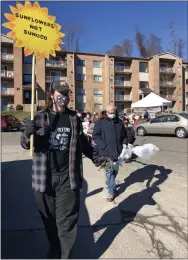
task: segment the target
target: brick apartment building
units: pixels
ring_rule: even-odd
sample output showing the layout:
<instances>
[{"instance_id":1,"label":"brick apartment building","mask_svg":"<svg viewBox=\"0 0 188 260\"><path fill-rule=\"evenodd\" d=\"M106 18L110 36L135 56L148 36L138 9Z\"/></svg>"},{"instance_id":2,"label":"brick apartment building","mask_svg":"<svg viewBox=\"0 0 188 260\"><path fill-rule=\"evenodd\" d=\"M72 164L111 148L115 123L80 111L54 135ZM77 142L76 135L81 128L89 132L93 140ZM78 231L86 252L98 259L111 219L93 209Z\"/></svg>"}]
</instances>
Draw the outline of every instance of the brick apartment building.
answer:
<instances>
[{"instance_id":1,"label":"brick apartment building","mask_svg":"<svg viewBox=\"0 0 188 260\"><path fill-rule=\"evenodd\" d=\"M72 93L69 107L81 111L100 111L108 104L115 104L120 112L122 112L131 107L131 103L137 101L152 92L172 101L172 109L176 112L188 110L188 63L186 63L180 58L169 53L165 53L151 57L147 59L131 57L120 57L98 54L69 52L61 51L57 53L57 57L49 60L42 59L36 62L36 95L35 100L36 106L45 106L46 92L51 82L56 79L65 78L69 84L72 91ZM1 109L6 110L7 106L21 104L25 110L30 110L31 96L31 72L32 70L31 57L24 57L22 48L13 47L13 41L4 35L1 35Z\"/></svg>"}]
</instances>

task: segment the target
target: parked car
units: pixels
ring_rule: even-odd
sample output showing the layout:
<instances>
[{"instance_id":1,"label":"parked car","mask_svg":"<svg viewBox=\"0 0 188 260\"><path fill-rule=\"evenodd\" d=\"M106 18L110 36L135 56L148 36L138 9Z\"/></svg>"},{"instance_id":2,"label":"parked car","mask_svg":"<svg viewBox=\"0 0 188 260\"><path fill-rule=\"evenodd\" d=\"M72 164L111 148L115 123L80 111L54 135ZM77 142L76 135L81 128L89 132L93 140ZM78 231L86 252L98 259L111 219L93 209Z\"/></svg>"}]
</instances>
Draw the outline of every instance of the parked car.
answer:
<instances>
[{"instance_id":1,"label":"parked car","mask_svg":"<svg viewBox=\"0 0 188 260\"><path fill-rule=\"evenodd\" d=\"M22 119L24 120L20 122L20 131L23 132L25 131L26 125L29 120L31 120L31 117L26 117L28 118Z\"/></svg>"},{"instance_id":2,"label":"parked car","mask_svg":"<svg viewBox=\"0 0 188 260\"><path fill-rule=\"evenodd\" d=\"M174 114L162 115L157 117L149 122L140 124L136 127L136 131L137 135L142 136L149 134L154 134L175 135L179 138L184 138L188 136L188 114L182 113L180 114Z\"/></svg>"},{"instance_id":3,"label":"parked car","mask_svg":"<svg viewBox=\"0 0 188 260\"><path fill-rule=\"evenodd\" d=\"M11 115L1 115L1 131L9 131L9 132L13 129L17 129L19 132L20 128L20 120L19 120L15 117Z\"/></svg>"}]
</instances>

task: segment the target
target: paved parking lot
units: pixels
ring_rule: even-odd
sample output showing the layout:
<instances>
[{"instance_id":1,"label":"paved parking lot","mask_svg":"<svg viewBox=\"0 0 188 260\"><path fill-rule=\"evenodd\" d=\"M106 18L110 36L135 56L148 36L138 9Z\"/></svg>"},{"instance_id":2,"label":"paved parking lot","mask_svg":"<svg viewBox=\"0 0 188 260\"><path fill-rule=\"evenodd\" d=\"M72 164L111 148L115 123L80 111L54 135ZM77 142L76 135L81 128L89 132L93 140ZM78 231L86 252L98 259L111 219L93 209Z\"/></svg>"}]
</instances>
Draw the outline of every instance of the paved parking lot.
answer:
<instances>
[{"instance_id":1,"label":"paved parking lot","mask_svg":"<svg viewBox=\"0 0 188 260\"><path fill-rule=\"evenodd\" d=\"M163 136L151 136L139 137L137 136L136 144L140 144L141 145L147 143L152 143L156 145L160 149L160 153L155 157L151 160L158 164L172 167L176 172L183 174L187 173L187 168L188 160L187 156L188 148L188 139L179 139L175 137ZM24 149L20 148L20 140L21 132L12 132L8 133L3 131L1 138L2 144L2 161L10 161L11 159L10 154L18 153L18 155L23 154L24 158L27 158L27 153ZM17 159L19 157L13 157Z\"/></svg>"},{"instance_id":2,"label":"paved parking lot","mask_svg":"<svg viewBox=\"0 0 188 260\"><path fill-rule=\"evenodd\" d=\"M117 178L119 185L119 195L114 203L106 203L106 191L104 187L104 177L102 171L98 171L88 159L84 159L84 186L81 195L81 205L78 236L73 257L78 258L156 258L178 258L183 259L188 257L187 238L187 199L188 139L181 140L174 137L163 137L159 136L151 137L137 137L136 144L152 143L159 147L160 151L150 160L139 160L125 165L121 168ZM16 259L34 259L45 258L48 250L48 244L40 218L37 211L31 188L31 159L28 152L21 148L19 144L21 133L17 132L2 133L2 247L2 258ZM148 188L152 183L154 188Z\"/></svg>"}]
</instances>

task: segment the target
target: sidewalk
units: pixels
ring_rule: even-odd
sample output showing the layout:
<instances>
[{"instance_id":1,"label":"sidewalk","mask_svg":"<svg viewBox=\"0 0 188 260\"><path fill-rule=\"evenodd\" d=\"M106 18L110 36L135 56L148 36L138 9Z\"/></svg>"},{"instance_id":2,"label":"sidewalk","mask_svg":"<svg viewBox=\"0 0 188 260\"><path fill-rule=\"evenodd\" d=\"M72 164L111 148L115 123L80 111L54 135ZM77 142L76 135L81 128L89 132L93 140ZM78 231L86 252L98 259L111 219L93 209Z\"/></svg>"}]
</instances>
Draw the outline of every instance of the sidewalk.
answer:
<instances>
[{"instance_id":1,"label":"sidewalk","mask_svg":"<svg viewBox=\"0 0 188 260\"><path fill-rule=\"evenodd\" d=\"M74 252L74 258L187 258L187 206L187 185L185 177L162 167L157 169L156 165L146 165L134 162L126 165L121 169L117 179L119 183L119 194L114 203L106 203L106 191L104 187L104 175L103 171L98 171L89 160L84 159L84 186L81 195L81 207L78 234L76 246ZM11 161L2 163L2 258L45 258L48 248L48 244L39 215L35 207L35 203L31 188L31 164L28 151L24 151L24 155L20 153L20 161ZM153 177L155 172L156 178L153 178L150 184L155 183L153 188L146 188L147 180ZM17 160L19 156L15 155Z\"/></svg>"}]
</instances>

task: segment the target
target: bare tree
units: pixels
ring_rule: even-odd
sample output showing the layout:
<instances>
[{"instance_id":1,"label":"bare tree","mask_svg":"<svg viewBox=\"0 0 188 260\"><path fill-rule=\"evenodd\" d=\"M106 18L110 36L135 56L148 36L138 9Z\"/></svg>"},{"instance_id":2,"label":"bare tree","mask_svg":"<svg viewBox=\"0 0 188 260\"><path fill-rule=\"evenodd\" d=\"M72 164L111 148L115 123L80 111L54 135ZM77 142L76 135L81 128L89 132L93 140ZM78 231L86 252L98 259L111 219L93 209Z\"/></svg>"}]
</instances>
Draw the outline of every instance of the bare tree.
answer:
<instances>
[{"instance_id":1,"label":"bare tree","mask_svg":"<svg viewBox=\"0 0 188 260\"><path fill-rule=\"evenodd\" d=\"M150 35L149 39L145 38L147 37L137 29L136 32L136 42L138 49L140 53L140 56L145 58L148 57L161 53L163 49L162 50L161 43L161 39L155 35L153 34Z\"/></svg>"},{"instance_id":2,"label":"bare tree","mask_svg":"<svg viewBox=\"0 0 188 260\"><path fill-rule=\"evenodd\" d=\"M180 37L177 41L176 46L177 44L177 54L176 52L177 56L178 56L182 58L183 58L183 54L184 46L185 44L183 39L181 38Z\"/></svg>"},{"instance_id":3,"label":"bare tree","mask_svg":"<svg viewBox=\"0 0 188 260\"><path fill-rule=\"evenodd\" d=\"M122 47L123 55L126 56L130 56L128 57L132 56L133 46L131 40L126 39L126 40L123 41Z\"/></svg>"},{"instance_id":4,"label":"bare tree","mask_svg":"<svg viewBox=\"0 0 188 260\"><path fill-rule=\"evenodd\" d=\"M140 56L143 57L147 57L148 55L147 56L146 42L146 38L144 34L142 34L137 28L136 33L136 42L138 49L140 53Z\"/></svg>"},{"instance_id":5,"label":"bare tree","mask_svg":"<svg viewBox=\"0 0 188 260\"><path fill-rule=\"evenodd\" d=\"M75 51L79 51L79 47L80 39L83 35L83 31L80 25L76 24L71 24L66 27L65 26L64 33L65 31L64 43L63 48L66 50Z\"/></svg>"},{"instance_id":6,"label":"bare tree","mask_svg":"<svg viewBox=\"0 0 188 260\"><path fill-rule=\"evenodd\" d=\"M122 46L118 45L114 45L112 49L107 52L107 54L117 56L123 56L123 51Z\"/></svg>"}]
</instances>

